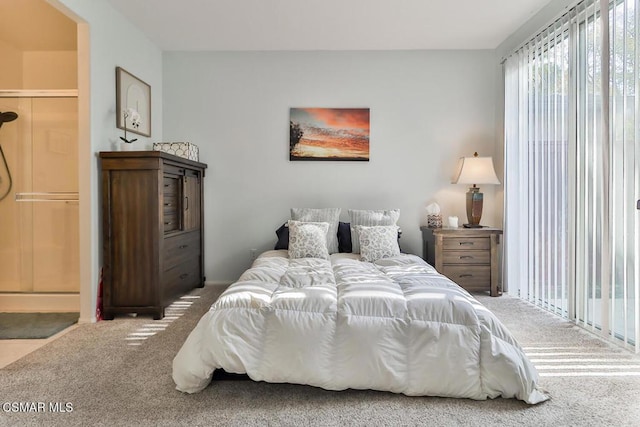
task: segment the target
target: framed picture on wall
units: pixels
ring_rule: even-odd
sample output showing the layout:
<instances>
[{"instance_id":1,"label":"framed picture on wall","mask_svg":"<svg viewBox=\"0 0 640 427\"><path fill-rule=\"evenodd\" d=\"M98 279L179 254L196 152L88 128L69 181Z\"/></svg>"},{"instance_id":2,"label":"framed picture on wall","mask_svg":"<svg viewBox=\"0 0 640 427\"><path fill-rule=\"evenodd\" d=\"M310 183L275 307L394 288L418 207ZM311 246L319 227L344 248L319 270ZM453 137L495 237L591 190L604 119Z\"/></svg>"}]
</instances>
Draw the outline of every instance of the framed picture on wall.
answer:
<instances>
[{"instance_id":1,"label":"framed picture on wall","mask_svg":"<svg viewBox=\"0 0 640 427\"><path fill-rule=\"evenodd\" d=\"M290 160L361 161L369 161L370 108L290 108Z\"/></svg>"},{"instance_id":2,"label":"framed picture on wall","mask_svg":"<svg viewBox=\"0 0 640 427\"><path fill-rule=\"evenodd\" d=\"M116 67L116 114L117 128L138 134L144 136L151 137L151 90L149 85L135 76L120 67Z\"/></svg>"}]
</instances>

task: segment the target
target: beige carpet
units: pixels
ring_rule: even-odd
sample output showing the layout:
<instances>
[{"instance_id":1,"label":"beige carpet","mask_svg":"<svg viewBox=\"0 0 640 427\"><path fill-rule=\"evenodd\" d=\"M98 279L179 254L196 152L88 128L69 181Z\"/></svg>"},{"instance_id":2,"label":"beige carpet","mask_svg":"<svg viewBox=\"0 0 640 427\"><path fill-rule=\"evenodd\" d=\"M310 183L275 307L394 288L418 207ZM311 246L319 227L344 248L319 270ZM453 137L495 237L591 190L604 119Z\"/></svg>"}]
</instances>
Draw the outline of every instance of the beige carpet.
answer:
<instances>
[{"instance_id":1,"label":"beige carpet","mask_svg":"<svg viewBox=\"0 0 640 427\"><path fill-rule=\"evenodd\" d=\"M207 287L195 291L172 306L165 321L153 321L149 318L120 318L91 325L83 325L0 371L0 425L120 426L139 425L320 425L324 426L353 425L508 426L639 426L640 419L640 357L609 345L568 323L507 295L500 298L478 297L508 326L531 355L543 376L540 383L553 395L551 401L533 407L509 398L484 401L444 398L414 397L369 391L332 392L307 386L259 383L248 381L217 381L199 394L187 395L175 391L171 376L171 361L189 332L218 294L218 288ZM19 413L6 412L12 402L44 402L45 410L41 412ZM48 404L57 402L68 411L53 413Z\"/></svg>"}]
</instances>

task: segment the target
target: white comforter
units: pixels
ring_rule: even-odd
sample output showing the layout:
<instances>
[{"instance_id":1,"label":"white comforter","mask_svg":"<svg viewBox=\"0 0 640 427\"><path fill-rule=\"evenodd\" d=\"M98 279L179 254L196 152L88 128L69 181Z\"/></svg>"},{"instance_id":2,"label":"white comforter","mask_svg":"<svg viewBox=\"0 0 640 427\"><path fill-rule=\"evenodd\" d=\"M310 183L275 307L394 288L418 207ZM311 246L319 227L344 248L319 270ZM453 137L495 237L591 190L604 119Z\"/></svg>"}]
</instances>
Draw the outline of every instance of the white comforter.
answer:
<instances>
[{"instance_id":1,"label":"white comforter","mask_svg":"<svg viewBox=\"0 0 640 427\"><path fill-rule=\"evenodd\" d=\"M173 361L173 378L179 391L194 393L206 388L214 370L221 368L230 373L246 373L252 380L306 384L330 390L370 389L415 395L462 397L480 400L497 397L518 398L534 405L549 398L537 386L537 372L513 337L495 316L469 294L416 256L403 255L370 263L358 261L353 255L334 254L330 260L312 259L288 259L286 251L269 251L259 257L243 275L221 295L191 333Z\"/></svg>"}]
</instances>

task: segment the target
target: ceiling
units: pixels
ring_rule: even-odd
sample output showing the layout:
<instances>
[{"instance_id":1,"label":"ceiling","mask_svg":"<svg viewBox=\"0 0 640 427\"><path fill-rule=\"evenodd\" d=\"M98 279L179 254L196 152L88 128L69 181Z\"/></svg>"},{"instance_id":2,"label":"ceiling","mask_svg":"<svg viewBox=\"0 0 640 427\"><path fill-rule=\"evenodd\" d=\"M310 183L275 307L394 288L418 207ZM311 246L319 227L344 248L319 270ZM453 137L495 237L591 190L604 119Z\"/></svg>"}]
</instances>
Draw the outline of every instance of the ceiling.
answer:
<instances>
[{"instance_id":1,"label":"ceiling","mask_svg":"<svg viewBox=\"0 0 640 427\"><path fill-rule=\"evenodd\" d=\"M77 24L43 0L0 0L0 42L4 42L21 51L72 50L76 50L77 40L76 32Z\"/></svg>"},{"instance_id":2,"label":"ceiling","mask_svg":"<svg viewBox=\"0 0 640 427\"><path fill-rule=\"evenodd\" d=\"M221 50L225 51L270 50L393 50L416 49L494 49L551 0L265 0L107 0L163 50Z\"/></svg>"}]
</instances>

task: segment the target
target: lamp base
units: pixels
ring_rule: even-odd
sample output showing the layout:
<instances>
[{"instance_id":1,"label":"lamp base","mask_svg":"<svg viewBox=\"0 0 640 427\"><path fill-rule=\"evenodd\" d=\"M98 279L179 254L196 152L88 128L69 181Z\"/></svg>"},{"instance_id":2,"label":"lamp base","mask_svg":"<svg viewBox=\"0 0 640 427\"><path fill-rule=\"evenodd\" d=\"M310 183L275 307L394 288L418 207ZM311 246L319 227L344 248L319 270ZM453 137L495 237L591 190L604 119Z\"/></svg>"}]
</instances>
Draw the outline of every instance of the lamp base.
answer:
<instances>
[{"instance_id":1,"label":"lamp base","mask_svg":"<svg viewBox=\"0 0 640 427\"><path fill-rule=\"evenodd\" d=\"M480 192L478 187L474 186L468 189L470 190L466 194L466 208L467 214L468 224L464 224L464 227L469 228L480 228L480 225L479 225L482 214L483 206L483 193Z\"/></svg>"},{"instance_id":2,"label":"lamp base","mask_svg":"<svg viewBox=\"0 0 640 427\"><path fill-rule=\"evenodd\" d=\"M484 226L477 224L463 224L463 227L466 228L483 228Z\"/></svg>"}]
</instances>

